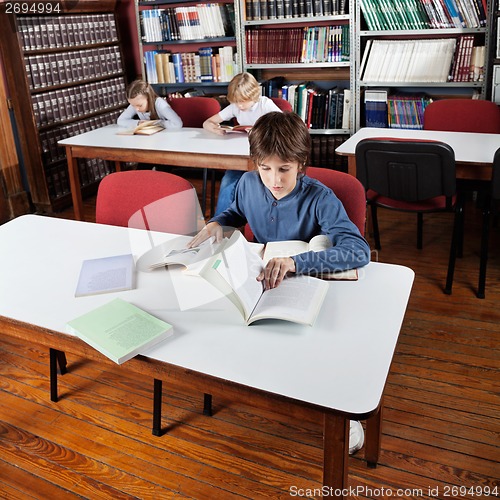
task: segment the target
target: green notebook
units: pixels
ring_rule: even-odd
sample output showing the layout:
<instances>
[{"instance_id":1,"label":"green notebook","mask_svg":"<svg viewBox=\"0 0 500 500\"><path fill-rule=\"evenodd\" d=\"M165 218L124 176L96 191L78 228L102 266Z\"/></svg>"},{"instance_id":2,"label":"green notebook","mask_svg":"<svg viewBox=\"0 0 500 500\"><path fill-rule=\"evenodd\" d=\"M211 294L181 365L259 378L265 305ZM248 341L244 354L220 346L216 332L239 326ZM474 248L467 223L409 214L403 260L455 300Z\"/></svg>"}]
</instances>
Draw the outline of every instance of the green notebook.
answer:
<instances>
[{"instance_id":1,"label":"green notebook","mask_svg":"<svg viewBox=\"0 0 500 500\"><path fill-rule=\"evenodd\" d=\"M121 299L117 298L67 323L67 331L76 335L97 350L115 362L121 364L173 334L173 326L153 316L141 309Z\"/></svg>"}]
</instances>

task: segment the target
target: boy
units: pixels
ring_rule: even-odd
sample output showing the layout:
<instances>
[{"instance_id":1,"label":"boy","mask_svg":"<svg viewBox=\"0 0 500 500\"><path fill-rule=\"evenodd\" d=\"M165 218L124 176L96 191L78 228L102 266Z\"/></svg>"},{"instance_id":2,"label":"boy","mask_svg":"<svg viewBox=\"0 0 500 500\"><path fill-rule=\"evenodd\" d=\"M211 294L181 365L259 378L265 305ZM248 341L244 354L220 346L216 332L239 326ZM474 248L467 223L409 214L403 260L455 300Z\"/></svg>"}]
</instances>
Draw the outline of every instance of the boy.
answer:
<instances>
[{"instance_id":1,"label":"boy","mask_svg":"<svg viewBox=\"0 0 500 500\"><path fill-rule=\"evenodd\" d=\"M264 280L266 288L273 288L279 285L287 273L310 274L339 271L364 266L369 262L370 253L369 245L349 219L341 203L331 190L316 180L305 176L306 164L310 149L310 135L300 117L294 113L268 113L258 120L249 135L251 157L258 170L245 173L238 184L235 199L229 208L212 218L207 225L191 242L191 246L195 246L208 237L215 236L219 241L222 237L223 226L240 227L248 222L257 242L264 243L283 240L299 240L308 241L317 234L326 234L330 239L333 247L321 252L307 252L291 257L271 259L260 279Z\"/></svg>"},{"instance_id":2,"label":"boy","mask_svg":"<svg viewBox=\"0 0 500 500\"><path fill-rule=\"evenodd\" d=\"M227 98L231 104L215 115L205 121L203 125L204 129L219 135L223 135L227 132L220 127L220 122L229 121L234 118L241 125L246 125L253 126L258 118L269 112L275 111L280 112L280 110L270 98L261 95L259 84L255 78L249 73L245 72L237 75L229 82ZM223 211L232 203L237 184L243 174L241 171L228 170L224 175L221 182L216 209L216 216Z\"/></svg>"},{"instance_id":3,"label":"boy","mask_svg":"<svg viewBox=\"0 0 500 500\"><path fill-rule=\"evenodd\" d=\"M249 134L250 155L258 170L245 173L238 184L234 201L228 209L211 219L204 229L187 246L195 246L213 235L219 242L223 235L223 226L241 227L248 222L256 240L261 243L272 241L300 239L308 242L316 234L325 234L331 239L332 247L322 252L306 252L293 257L275 258L270 260L257 279L264 282L267 289L277 287L288 273L313 274L366 266L370 258L369 246L356 227L349 219L342 204L331 190L316 180L305 176L306 164L310 150L310 135L303 121L294 113L272 113L260 117ZM364 445L364 433L361 424L351 420L349 453L354 453Z\"/></svg>"}]
</instances>

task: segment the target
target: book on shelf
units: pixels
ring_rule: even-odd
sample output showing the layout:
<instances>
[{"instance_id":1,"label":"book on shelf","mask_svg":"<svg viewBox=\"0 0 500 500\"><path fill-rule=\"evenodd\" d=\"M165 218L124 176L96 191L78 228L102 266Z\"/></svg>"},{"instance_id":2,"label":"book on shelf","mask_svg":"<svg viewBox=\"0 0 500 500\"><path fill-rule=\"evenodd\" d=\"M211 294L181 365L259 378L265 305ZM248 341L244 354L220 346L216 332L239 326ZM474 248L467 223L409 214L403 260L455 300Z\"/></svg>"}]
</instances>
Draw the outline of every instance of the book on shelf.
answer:
<instances>
[{"instance_id":1,"label":"book on shelf","mask_svg":"<svg viewBox=\"0 0 500 500\"><path fill-rule=\"evenodd\" d=\"M410 95L390 95L387 99L387 116L389 128L412 129L423 129L423 119L425 108L432 100L428 96L420 94Z\"/></svg>"},{"instance_id":2,"label":"book on shelf","mask_svg":"<svg viewBox=\"0 0 500 500\"><path fill-rule=\"evenodd\" d=\"M83 260L75 294L76 297L130 290L134 288L135 284L135 268L134 259L131 254L127 254L93 259Z\"/></svg>"},{"instance_id":3,"label":"book on shelf","mask_svg":"<svg viewBox=\"0 0 500 500\"><path fill-rule=\"evenodd\" d=\"M387 102L388 96L388 91L385 89L366 89L364 94L365 114L365 127L371 127L384 128L388 126L388 106Z\"/></svg>"},{"instance_id":4,"label":"book on shelf","mask_svg":"<svg viewBox=\"0 0 500 500\"><path fill-rule=\"evenodd\" d=\"M226 296L238 309L247 325L259 320L270 319L277 319L309 325L313 324L319 313L329 287L328 283L317 278L302 275L285 278L278 287L265 290L263 282L257 281L257 277L264 268L264 262L254 248L239 231L234 231L230 238L225 242L219 253L209 260L199 274Z\"/></svg>"},{"instance_id":5,"label":"book on shelf","mask_svg":"<svg viewBox=\"0 0 500 500\"><path fill-rule=\"evenodd\" d=\"M366 45L361 64L362 71L361 80L369 82L448 82L451 66L456 52L457 38L447 38L445 39L389 40L374 40Z\"/></svg>"},{"instance_id":6,"label":"book on shelf","mask_svg":"<svg viewBox=\"0 0 500 500\"><path fill-rule=\"evenodd\" d=\"M122 364L137 355L146 351L173 334L173 326L155 317L130 303L119 298L115 299L80 316L70 321L66 325L67 331L77 336L117 364Z\"/></svg>"},{"instance_id":7,"label":"book on shelf","mask_svg":"<svg viewBox=\"0 0 500 500\"><path fill-rule=\"evenodd\" d=\"M472 28L487 27L487 8L482 0L408 0L404 2L400 0L360 0L361 13L369 30L409 30L455 28Z\"/></svg>"},{"instance_id":8,"label":"book on shelf","mask_svg":"<svg viewBox=\"0 0 500 500\"><path fill-rule=\"evenodd\" d=\"M282 257L289 257L310 251L318 252L326 250L332 246L330 239L325 235L317 235L308 242L297 240L290 240L273 242L269 242L265 245L263 257L264 265L273 258ZM316 277L329 280L358 280L358 272L356 268L342 271L322 273Z\"/></svg>"},{"instance_id":9,"label":"book on shelf","mask_svg":"<svg viewBox=\"0 0 500 500\"><path fill-rule=\"evenodd\" d=\"M122 129L117 132L117 135L152 135L164 130L164 127L160 124L162 120L144 120L135 127L130 129Z\"/></svg>"}]
</instances>

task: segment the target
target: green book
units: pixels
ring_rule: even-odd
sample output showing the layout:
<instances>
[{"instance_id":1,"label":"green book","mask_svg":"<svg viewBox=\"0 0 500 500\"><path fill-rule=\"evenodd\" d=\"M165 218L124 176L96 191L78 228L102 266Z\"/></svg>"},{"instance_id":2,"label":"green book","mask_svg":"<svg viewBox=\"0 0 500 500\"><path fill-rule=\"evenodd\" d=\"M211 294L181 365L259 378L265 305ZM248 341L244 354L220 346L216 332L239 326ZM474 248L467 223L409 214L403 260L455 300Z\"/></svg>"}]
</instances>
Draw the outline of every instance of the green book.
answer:
<instances>
[{"instance_id":1,"label":"green book","mask_svg":"<svg viewBox=\"0 0 500 500\"><path fill-rule=\"evenodd\" d=\"M68 322L66 326L68 332L74 334L116 363L121 364L147 349L152 347L173 333L173 326L153 316L141 309L121 299L117 298L110 302Z\"/></svg>"}]
</instances>

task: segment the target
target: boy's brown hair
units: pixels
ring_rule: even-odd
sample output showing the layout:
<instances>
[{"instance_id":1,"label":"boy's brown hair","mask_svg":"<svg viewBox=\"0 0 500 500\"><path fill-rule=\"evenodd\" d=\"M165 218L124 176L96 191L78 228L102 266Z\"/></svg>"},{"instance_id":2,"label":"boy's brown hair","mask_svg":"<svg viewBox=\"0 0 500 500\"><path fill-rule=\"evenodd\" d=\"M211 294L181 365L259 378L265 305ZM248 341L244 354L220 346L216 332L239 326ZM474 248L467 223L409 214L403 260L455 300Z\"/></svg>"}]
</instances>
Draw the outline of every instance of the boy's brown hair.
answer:
<instances>
[{"instance_id":1,"label":"boy's brown hair","mask_svg":"<svg viewBox=\"0 0 500 500\"><path fill-rule=\"evenodd\" d=\"M230 103L236 103L248 101L258 102L261 95L259 84L253 75L247 72L243 72L234 76L228 86L227 99Z\"/></svg>"},{"instance_id":2,"label":"boy's brown hair","mask_svg":"<svg viewBox=\"0 0 500 500\"><path fill-rule=\"evenodd\" d=\"M126 99L133 99L140 95L146 97L148 104L148 112L150 112L150 118L153 120L160 119L156 111L155 103L158 96L151 85L143 80L139 79L134 81L127 87L126 94Z\"/></svg>"},{"instance_id":3,"label":"boy's brown hair","mask_svg":"<svg viewBox=\"0 0 500 500\"><path fill-rule=\"evenodd\" d=\"M267 157L276 156L282 160L288 162L297 161L299 165L299 172L304 173L310 153L311 145L311 140L309 132L305 124L299 116L293 112L270 112L260 117L256 122L249 134L250 152L250 156L256 166L260 165Z\"/></svg>"}]
</instances>

